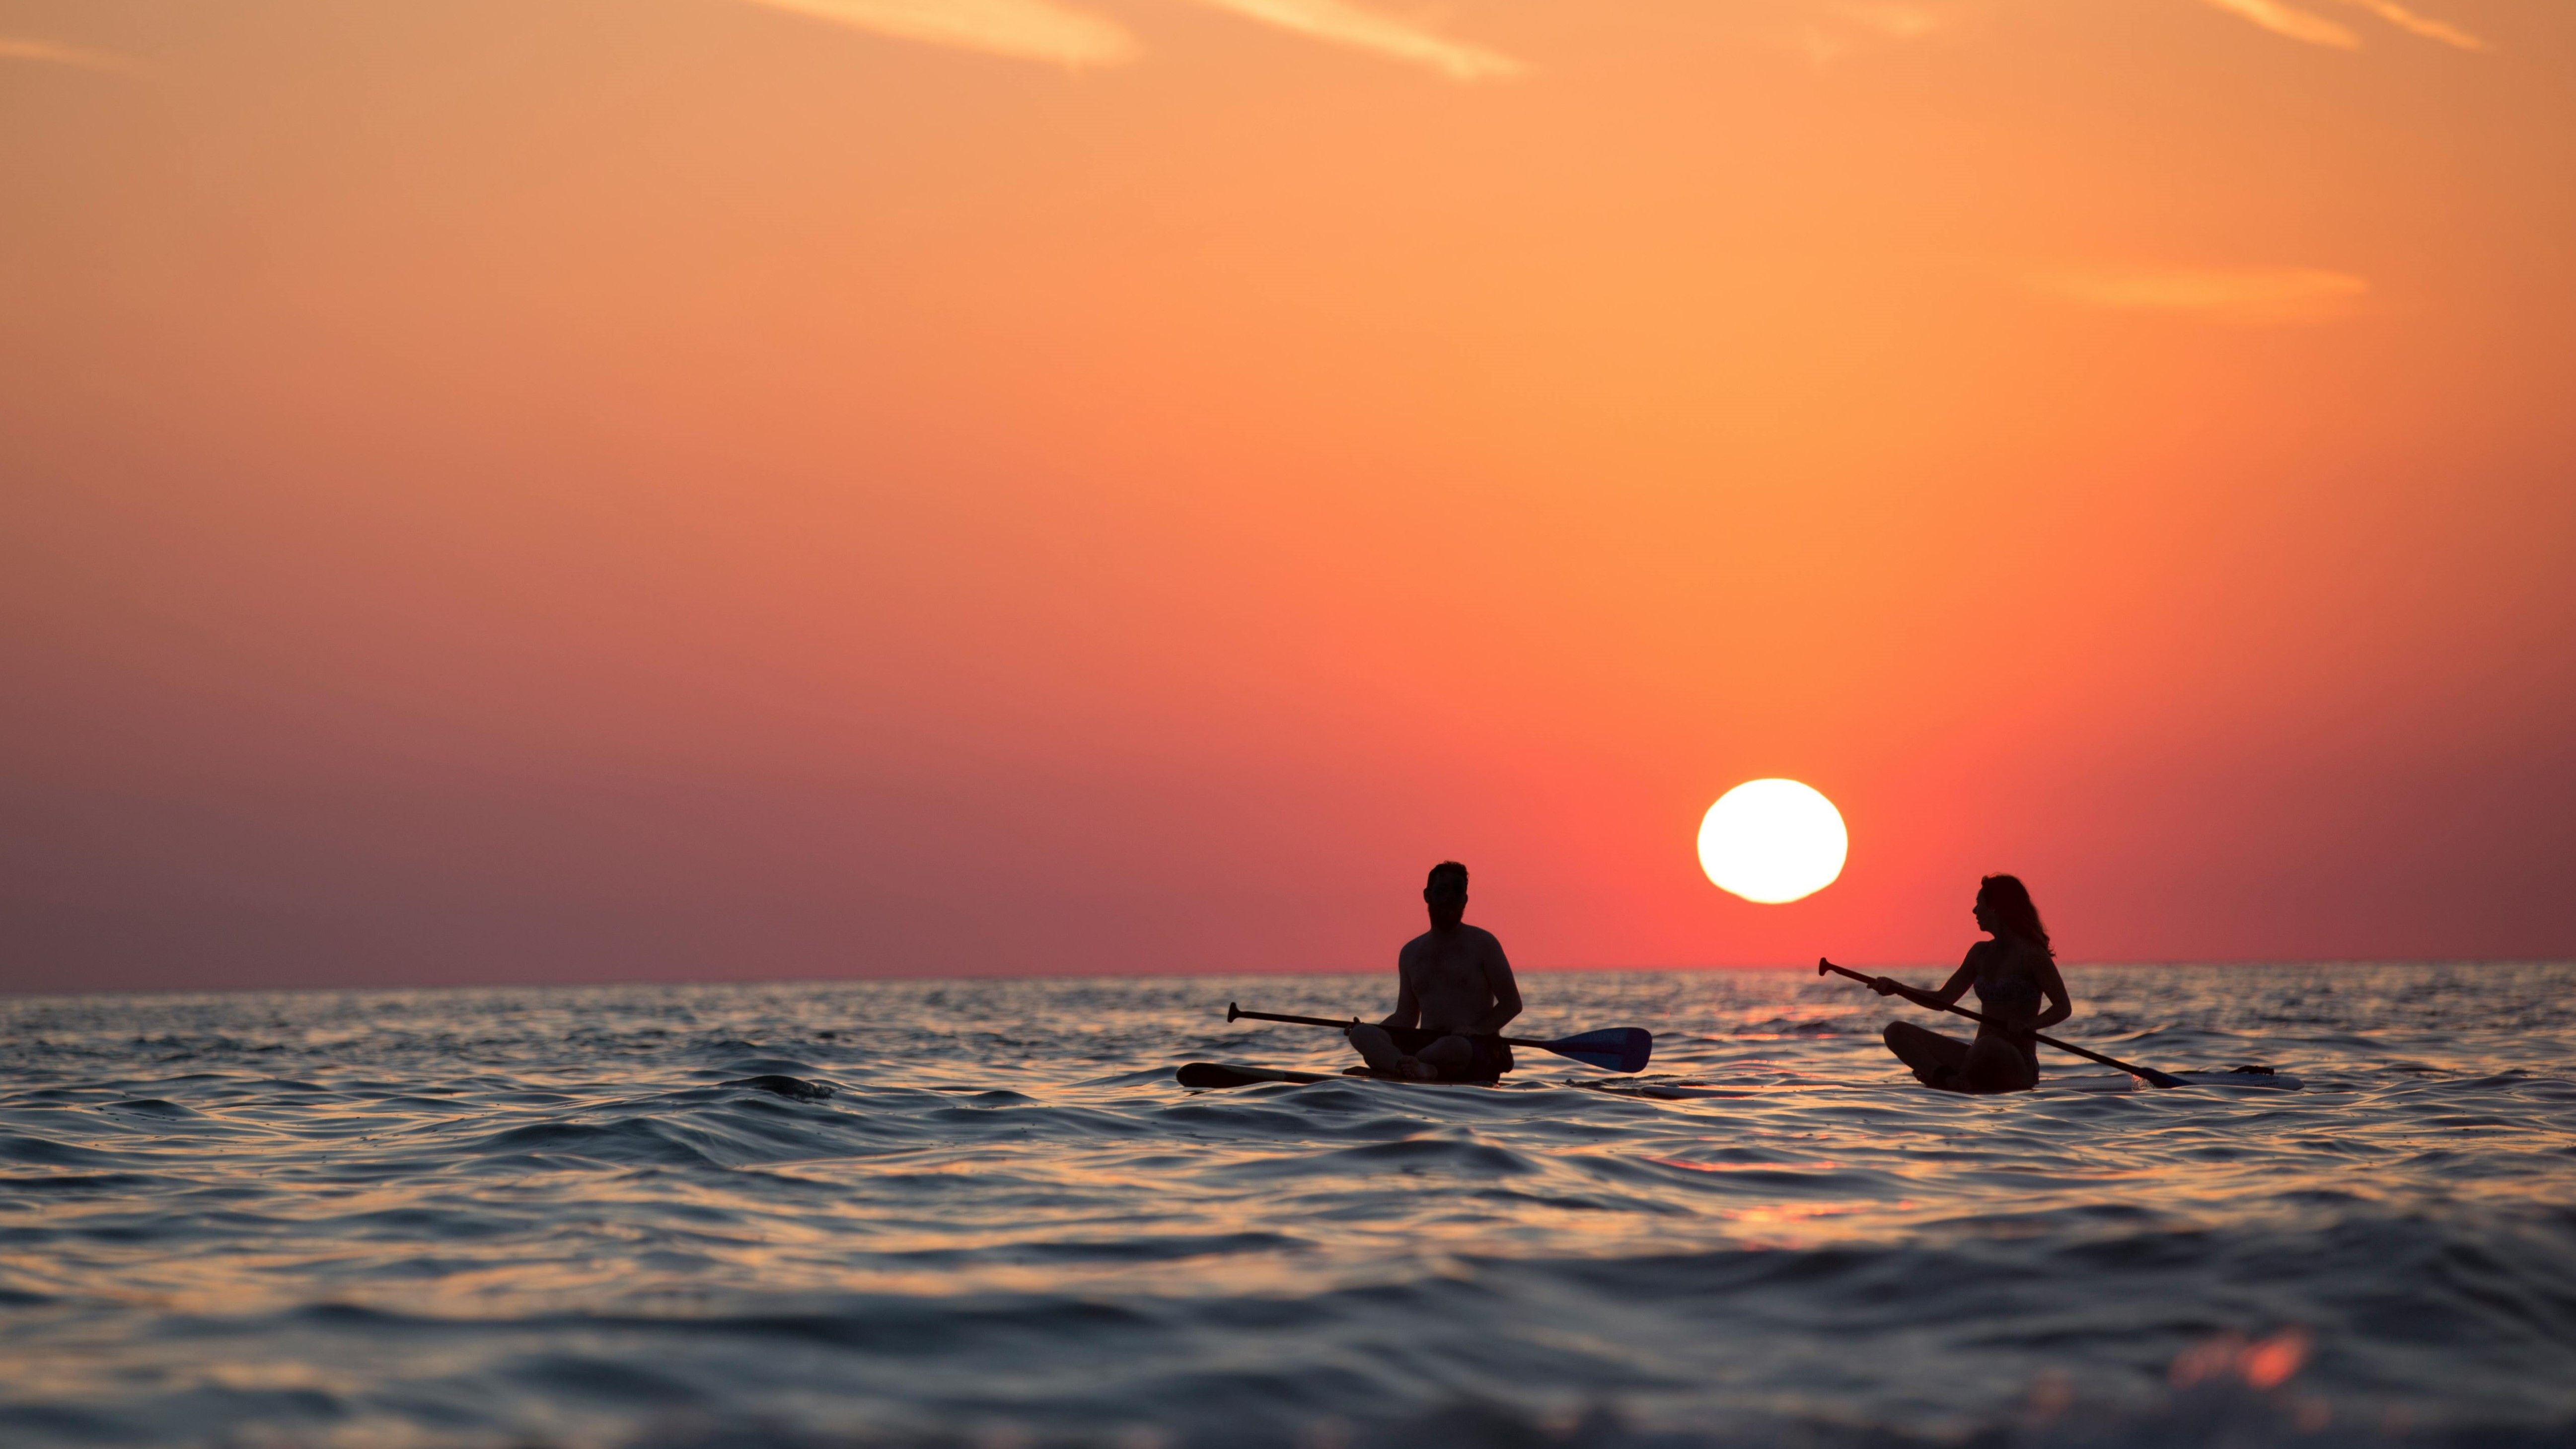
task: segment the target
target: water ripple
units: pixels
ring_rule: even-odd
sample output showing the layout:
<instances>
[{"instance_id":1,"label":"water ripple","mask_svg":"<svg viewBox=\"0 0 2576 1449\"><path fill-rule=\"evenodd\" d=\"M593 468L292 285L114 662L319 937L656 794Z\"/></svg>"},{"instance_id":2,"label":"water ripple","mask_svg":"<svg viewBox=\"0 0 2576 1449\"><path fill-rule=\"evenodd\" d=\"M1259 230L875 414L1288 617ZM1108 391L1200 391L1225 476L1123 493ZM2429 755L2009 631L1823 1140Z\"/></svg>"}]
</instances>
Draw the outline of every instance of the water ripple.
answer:
<instances>
[{"instance_id":1,"label":"water ripple","mask_svg":"<svg viewBox=\"0 0 2576 1449\"><path fill-rule=\"evenodd\" d=\"M2308 1089L1947 1097L1914 1087L1876 1045L1887 1002L1794 972L1533 976L1534 1033L1636 1023L1659 1032L1645 1097L1534 1051L1502 1089L1417 1088L1355 1080L1188 1093L1169 1074L1189 1057L1334 1069L1331 1033L1221 1023L1223 1001L1340 1016L1384 994L1376 979L1065 981L9 1000L0 1123L0 1437L13 1444L786 1446L913 1443L1816 1445L1985 1441L2034 1445L2561 1442L2576 1420L2576 967L2324 967L2073 970L2080 1038L2170 1070L2277 1064Z\"/></svg>"}]
</instances>

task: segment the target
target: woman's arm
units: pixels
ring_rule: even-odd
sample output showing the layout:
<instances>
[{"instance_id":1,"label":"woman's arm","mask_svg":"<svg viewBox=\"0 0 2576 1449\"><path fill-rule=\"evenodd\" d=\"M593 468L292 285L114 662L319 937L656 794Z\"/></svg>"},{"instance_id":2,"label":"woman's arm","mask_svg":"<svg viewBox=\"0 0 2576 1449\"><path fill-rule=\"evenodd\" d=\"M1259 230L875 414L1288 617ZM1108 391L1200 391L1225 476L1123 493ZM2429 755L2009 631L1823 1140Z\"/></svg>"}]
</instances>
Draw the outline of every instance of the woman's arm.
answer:
<instances>
[{"instance_id":1,"label":"woman's arm","mask_svg":"<svg viewBox=\"0 0 2576 1449\"><path fill-rule=\"evenodd\" d=\"M2038 975L2039 983L2048 1003L2046 1008L2032 1024L2030 1030L2040 1030L2067 1020L2072 1014L2071 998L2053 959L2043 958Z\"/></svg>"},{"instance_id":2,"label":"woman's arm","mask_svg":"<svg viewBox=\"0 0 2576 1449\"><path fill-rule=\"evenodd\" d=\"M1917 1004L1936 1009L1943 1009L1955 1003L1973 981L1976 948L1972 947L1968 957L1939 991L1924 990L1884 976L1872 978L1870 987L1880 995L1900 995Z\"/></svg>"}]
</instances>

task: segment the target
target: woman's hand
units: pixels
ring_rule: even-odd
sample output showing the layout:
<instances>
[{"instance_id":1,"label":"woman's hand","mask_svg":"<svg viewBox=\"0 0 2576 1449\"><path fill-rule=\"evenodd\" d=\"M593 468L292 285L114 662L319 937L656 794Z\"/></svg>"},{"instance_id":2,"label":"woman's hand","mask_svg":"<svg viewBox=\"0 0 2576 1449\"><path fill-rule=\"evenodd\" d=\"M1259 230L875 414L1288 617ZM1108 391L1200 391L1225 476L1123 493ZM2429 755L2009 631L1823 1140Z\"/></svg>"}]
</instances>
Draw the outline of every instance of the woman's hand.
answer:
<instances>
[{"instance_id":1,"label":"woman's hand","mask_svg":"<svg viewBox=\"0 0 2576 1449\"><path fill-rule=\"evenodd\" d=\"M1869 987L1877 994L1883 997L1894 994L1901 989L1898 983L1884 976L1870 978Z\"/></svg>"}]
</instances>

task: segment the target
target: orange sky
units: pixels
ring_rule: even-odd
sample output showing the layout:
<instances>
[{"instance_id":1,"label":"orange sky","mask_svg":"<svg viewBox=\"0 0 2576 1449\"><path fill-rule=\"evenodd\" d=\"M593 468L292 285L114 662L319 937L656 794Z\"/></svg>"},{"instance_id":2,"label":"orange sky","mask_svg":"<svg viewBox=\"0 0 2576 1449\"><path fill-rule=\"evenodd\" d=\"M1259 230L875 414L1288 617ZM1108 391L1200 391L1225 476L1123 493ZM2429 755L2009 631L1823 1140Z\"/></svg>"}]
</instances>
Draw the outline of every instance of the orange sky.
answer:
<instances>
[{"instance_id":1,"label":"orange sky","mask_svg":"<svg viewBox=\"0 0 2576 1449\"><path fill-rule=\"evenodd\" d=\"M1475 869L1475 906L1524 966L1955 960L1979 872L2020 871L2074 961L2576 954L2576 366L2576 13L2543 0L1462 0L1434 11L1379 0L0 0L0 976L0 988L1382 967L1417 921L1421 870L1446 855ZM1844 879L1800 904L1755 907L1708 886L1691 851L1699 813L1730 784L1764 774L1808 780L1841 805L1854 840Z\"/></svg>"}]
</instances>

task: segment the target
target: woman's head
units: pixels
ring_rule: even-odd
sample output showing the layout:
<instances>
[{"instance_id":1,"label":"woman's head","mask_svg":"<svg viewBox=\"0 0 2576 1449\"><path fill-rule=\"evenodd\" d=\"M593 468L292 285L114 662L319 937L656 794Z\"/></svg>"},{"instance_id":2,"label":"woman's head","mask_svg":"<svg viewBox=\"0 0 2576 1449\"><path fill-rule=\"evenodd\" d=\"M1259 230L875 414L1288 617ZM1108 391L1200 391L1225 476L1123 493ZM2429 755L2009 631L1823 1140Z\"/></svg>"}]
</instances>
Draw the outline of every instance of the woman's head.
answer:
<instances>
[{"instance_id":1,"label":"woman's head","mask_svg":"<svg viewBox=\"0 0 2576 1449\"><path fill-rule=\"evenodd\" d=\"M1983 876L1976 900L1977 913L1981 925L1991 931L2010 934L2034 944L2044 951L2051 951L2049 938L2027 889L2017 877L2007 874Z\"/></svg>"}]
</instances>

